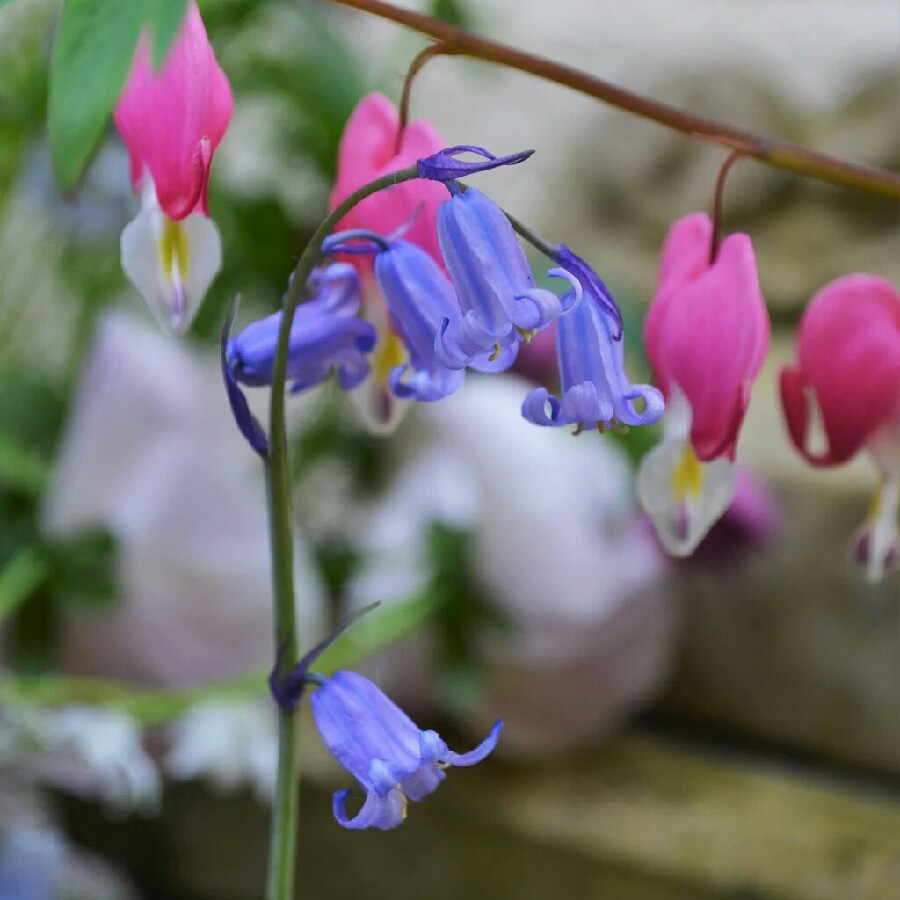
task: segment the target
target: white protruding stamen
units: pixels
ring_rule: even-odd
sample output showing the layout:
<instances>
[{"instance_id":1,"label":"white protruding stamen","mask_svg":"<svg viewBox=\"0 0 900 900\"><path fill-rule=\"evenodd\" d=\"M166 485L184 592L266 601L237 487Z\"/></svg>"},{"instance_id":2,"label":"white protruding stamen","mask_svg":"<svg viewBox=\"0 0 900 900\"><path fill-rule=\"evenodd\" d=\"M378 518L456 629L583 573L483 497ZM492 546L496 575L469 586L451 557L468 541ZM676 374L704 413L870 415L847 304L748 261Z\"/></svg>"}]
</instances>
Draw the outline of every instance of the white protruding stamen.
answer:
<instances>
[{"instance_id":1,"label":"white protruding stamen","mask_svg":"<svg viewBox=\"0 0 900 900\"><path fill-rule=\"evenodd\" d=\"M734 492L736 476L735 466L729 459L722 457L705 463L697 459L690 441L692 413L689 402L683 393L673 384L668 401L663 441L644 456L637 474L636 491L639 503L653 522L658 536L666 551L677 558L690 555L730 505Z\"/></svg>"}]
</instances>

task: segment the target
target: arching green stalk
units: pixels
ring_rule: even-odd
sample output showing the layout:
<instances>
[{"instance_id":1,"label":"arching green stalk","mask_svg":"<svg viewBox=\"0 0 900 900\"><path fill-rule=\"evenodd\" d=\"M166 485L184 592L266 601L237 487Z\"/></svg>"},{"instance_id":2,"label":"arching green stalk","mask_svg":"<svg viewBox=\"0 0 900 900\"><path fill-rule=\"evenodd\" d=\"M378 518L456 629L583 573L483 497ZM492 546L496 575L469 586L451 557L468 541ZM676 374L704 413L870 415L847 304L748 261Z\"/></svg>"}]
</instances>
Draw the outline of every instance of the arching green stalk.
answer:
<instances>
[{"instance_id":1,"label":"arching green stalk","mask_svg":"<svg viewBox=\"0 0 900 900\"><path fill-rule=\"evenodd\" d=\"M293 575L293 523L291 493L291 474L285 419L287 353L291 327L297 305L302 299L310 274L321 256L322 242L350 210L367 197L381 190L418 177L418 167L412 166L383 176L357 190L326 217L314 233L298 262L285 300L273 370L270 405L269 450L265 463L272 565L275 649L283 654L283 663L286 668L297 661L298 643ZM299 813L297 783L299 741L296 711L281 709L279 713L278 768L272 815L267 894L268 900L294 900L294 885L296 832Z\"/></svg>"}]
</instances>

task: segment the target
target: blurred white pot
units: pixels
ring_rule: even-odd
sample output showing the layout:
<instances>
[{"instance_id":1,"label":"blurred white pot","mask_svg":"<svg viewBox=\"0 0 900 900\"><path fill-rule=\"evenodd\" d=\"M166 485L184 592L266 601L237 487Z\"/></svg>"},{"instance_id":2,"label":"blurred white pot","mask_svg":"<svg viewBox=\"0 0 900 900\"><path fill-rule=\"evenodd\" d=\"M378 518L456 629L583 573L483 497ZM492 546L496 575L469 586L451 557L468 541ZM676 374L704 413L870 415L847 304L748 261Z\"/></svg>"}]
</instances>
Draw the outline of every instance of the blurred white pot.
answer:
<instances>
[{"instance_id":1,"label":"blurred white pot","mask_svg":"<svg viewBox=\"0 0 900 900\"><path fill-rule=\"evenodd\" d=\"M406 598L427 578L421 537L429 521L451 522L474 530L472 569L478 583L513 627L508 634L479 634L479 657L484 663L483 695L473 725L480 733L497 717L507 721L499 749L519 757L547 755L571 749L601 736L652 698L666 678L675 648L679 615L676 600L663 587L664 564L653 539L640 522L631 494L631 470L614 443L588 434L574 441L567 431L537 428L523 421L518 411L529 385L509 376L473 379L455 396L418 411L429 432L426 448L401 473L373 515L365 547L373 557L358 585L357 603ZM430 687L426 674L428 635L422 635L376 660L370 670L382 685L407 702L417 702Z\"/></svg>"},{"instance_id":2,"label":"blurred white pot","mask_svg":"<svg viewBox=\"0 0 900 900\"><path fill-rule=\"evenodd\" d=\"M62 667L71 673L128 679L169 686L216 678L269 664L273 659L268 538L261 465L236 431L222 386L216 359L192 350L129 315L114 312L100 322L92 352L77 392L44 511L44 527L49 534L64 535L97 525L110 529L119 542L120 601L109 611L71 615L64 626ZM295 544L300 634L321 634L323 591L302 544Z\"/></svg>"}]
</instances>

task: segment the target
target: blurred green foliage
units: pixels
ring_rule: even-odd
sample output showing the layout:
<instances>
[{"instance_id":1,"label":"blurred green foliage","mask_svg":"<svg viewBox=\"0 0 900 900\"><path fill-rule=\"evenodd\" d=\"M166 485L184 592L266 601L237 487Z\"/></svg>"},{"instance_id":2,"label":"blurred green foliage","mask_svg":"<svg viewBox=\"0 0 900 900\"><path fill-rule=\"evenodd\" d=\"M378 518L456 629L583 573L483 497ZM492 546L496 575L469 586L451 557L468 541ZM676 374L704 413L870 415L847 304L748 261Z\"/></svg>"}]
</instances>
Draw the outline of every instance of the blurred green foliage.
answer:
<instances>
[{"instance_id":1,"label":"blurred green foliage","mask_svg":"<svg viewBox=\"0 0 900 900\"><path fill-rule=\"evenodd\" d=\"M52 676L9 678L0 678L0 704L54 706L93 706L113 708L128 712L144 725L156 724L181 715L193 705L212 698L241 700L259 697L267 690L268 671L256 671L212 683L171 690L151 689L104 679L56 677ZM436 611L436 598L426 593L375 611L348 629L323 652L315 666L315 671L325 675L357 665L362 660L393 643L427 621Z\"/></svg>"},{"instance_id":2,"label":"blurred green foliage","mask_svg":"<svg viewBox=\"0 0 900 900\"><path fill-rule=\"evenodd\" d=\"M473 28L470 12L466 5L458 0L432 0L430 14L434 17L455 26L468 29Z\"/></svg>"},{"instance_id":3,"label":"blurred green foliage","mask_svg":"<svg viewBox=\"0 0 900 900\"><path fill-rule=\"evenodd\" d=\"M13 661L23 671L41 671L52 666L56 623L60 610L92 607L112 601L116 593L113 574L114 544L108 533L86 533L67 540L53 540L43 534L40 527L40 502L64 417L65 399L58 385L33 373L12 370L0 373L0 622L9 617L13 636L12 647Z\"/></svg>"},{"instance_id":4,"label":"blurred green foliage","mask_svg":"<svg viewBox=\"0 0 900 900\"><path fill-rule=\"evenodd\" d=\"M40 506L73 387L92 336L97 315L127 289L118 258L118 234L129 218L131 188L123 165L121 183L109 187L110 153L92 162L74 195L64 196L55 186L46 151L48 107L48 61L52 59L48 132L63 184L73 183L97 143L123 157L122 147L110 124L109 114L127 70L141 24L151 24L160 50L174 36L186 0L121 3L117 0L67 0L57 29L60 0L22 0L0 13L0 262L12 262L0 287L0 619L8 619L14 661L23 672L51 668L59 614L109 602L115 594L113 541L107 533L89 533L64 542L47 540L40 529ZM292 263L326 204L326 186L333 176L338 142L348 114L369 85L349 50L311 3L212 0L201 3L209 34L239 100L264 102L278 146L265 146L260 166L280 165L284 175L252 191L214 179L212 203L226 245L225 267L191 335L210 342L218 336L225 303L239 289L269 310L278 304ZM319 198L300 219L290 207L291 177L319 185ZM139 298L128 296L140 312Z\"/></svg>"},{"instance_id":5,"label":"blurred green foliage","mask_svg":"<svg viewBox=\"0 0 900 900\"><path fill-rule=\"evenodd\" d=\"M58 683L78 695L79 684L49 680L60 617L114 601L116 550L111 535L93 531L65 541L49 541L40 528L40 507L76 379L89 348L98 315L112 304L130 303L138 314L146 311L121 272L117 237L136 207L119 139L108 118L142 23L151 23L160 50L171 38L184 0L122 2L67 0L60 23L61 0L18 0L0 12L0 266L9 263L0 287L0 619L11 638L11 660L20 673L46 674L30 688L32 700ZM199 0L208 33L237 99L235 119L213 168L210 203L226 249L223 268L190 334L194 342L215 343L232 294L242 292L248 319L277 308L296 257L326 208L342 130L359 97L379 85L364 59L335 26L343 14L322 4L289 0ZM438 529L430 537L431 579L423 596L365 618L330 652L337 664L348 665L442 610L447 671L467 672L470 626L485 614L468 582L464 535ZM295 476L300 484L320 462L338 460L354 473L353 493L369 497L385 485L392 455L385 443L363 432L348 416L337 391L325 391L313 416L297 439ZM355 548L331 535L311 544L339 618L346 588L362 562ZM453 24L467 24L466 6L458 0L436 0L430 11ZM54 182L51 145L64 186L81 176L74 192L65 195ZM160 694L146 707L157 711L183 709ZM110 689L118 701L129 691Z\"/></svg>"},{"instance_id":6,"label":"blurred green foliage","mask_svg":"<svg viewBox=\"0 0 900 900\"><path fill-rule=\"evenodd\" d=\"M444 697L450 707L464 713L474 708L480 701L480 676L477 651L473 643L477 634L492 630L503 631L510 627L505 618L492 606L472 575L470 558L472 535L467 531L445 523L435 522L430 527L427 538L428 550L427 557L433 574L426 592L434 598L436 612L434 621L438 634L438 649L435 663Z\"/></svg>"}]
</instances>

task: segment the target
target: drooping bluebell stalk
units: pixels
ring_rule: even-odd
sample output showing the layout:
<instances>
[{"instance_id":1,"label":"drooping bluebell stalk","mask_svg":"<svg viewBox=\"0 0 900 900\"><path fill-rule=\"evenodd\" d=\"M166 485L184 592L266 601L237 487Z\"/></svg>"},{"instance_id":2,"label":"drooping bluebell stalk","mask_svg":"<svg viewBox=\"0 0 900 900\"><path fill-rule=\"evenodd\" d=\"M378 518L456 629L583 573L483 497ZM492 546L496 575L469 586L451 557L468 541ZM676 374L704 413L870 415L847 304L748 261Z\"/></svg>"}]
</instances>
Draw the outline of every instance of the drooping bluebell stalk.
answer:
<instances>
[{"instance_id":1,"label":"drooping bluebell stalk","mask_svg":"<svg viewBox=\"0 0 900 900\"><path fill-rule=\"evenodd\" d=\"M460 368L471 365L486 353L495 359L502 354L514 355L519 341L528 339L574 305L581 298L582 288L577 278L561 268L551 269L548 275L568 280L573 289L562 299L551 291L537 287L524 253L503 211L483 194L471 187L463 191L451 181L451 199L442 204L438 213L438 232L441 251L459 298L462 314L458 321L444 321L434 347L439 360L449 368Z\"/></svg>"},{"instance_id":2,"label":"drooping bluebell stalk","mask_svg":"<svg viewBox=\"0 0 900 900\"><path fill-rule=\"evenodd\" d=\"M607 314L601 305L586 295L577 306L559 320L557 327L557 352L561 383L561 397L553 396L543 387L532 390L523 402L522 413L527 420L538 425L548 426L577 425L579 430L596 426L645 425L659 421L665 411L662 393L650 385L631 384L624 369L623 343L615 338L616 320ZM636 405L639 401L643 407L640 411Z\"/></svg>"},{"instance_id":3,"label":"drooping bluebell stalk","mask_svg":"<svg viewBox=\"0 0 900 900\"><path fill-rule=\"evenodd\" d=\"M274 642L287 666L293 666L297 656L297 645L293 553L293 519L291 509L291 474L287 438L285 400L290 338L294 315L310 276L320 256L322 242L350 210L367 197L383 189L418 176L417 167L411 166L378 178L356 191L334 209L319 225L301 256L285 299L272 371L269 432L269 451L265 459L267 496L272 553ZM279 713L279 734L277 774L272 817L266 900L288 900L295 896L294 884L296 836L299 807L297 785L298 763L298 731L295 710L281 707Z\"/></svg>"}]
</instances>

